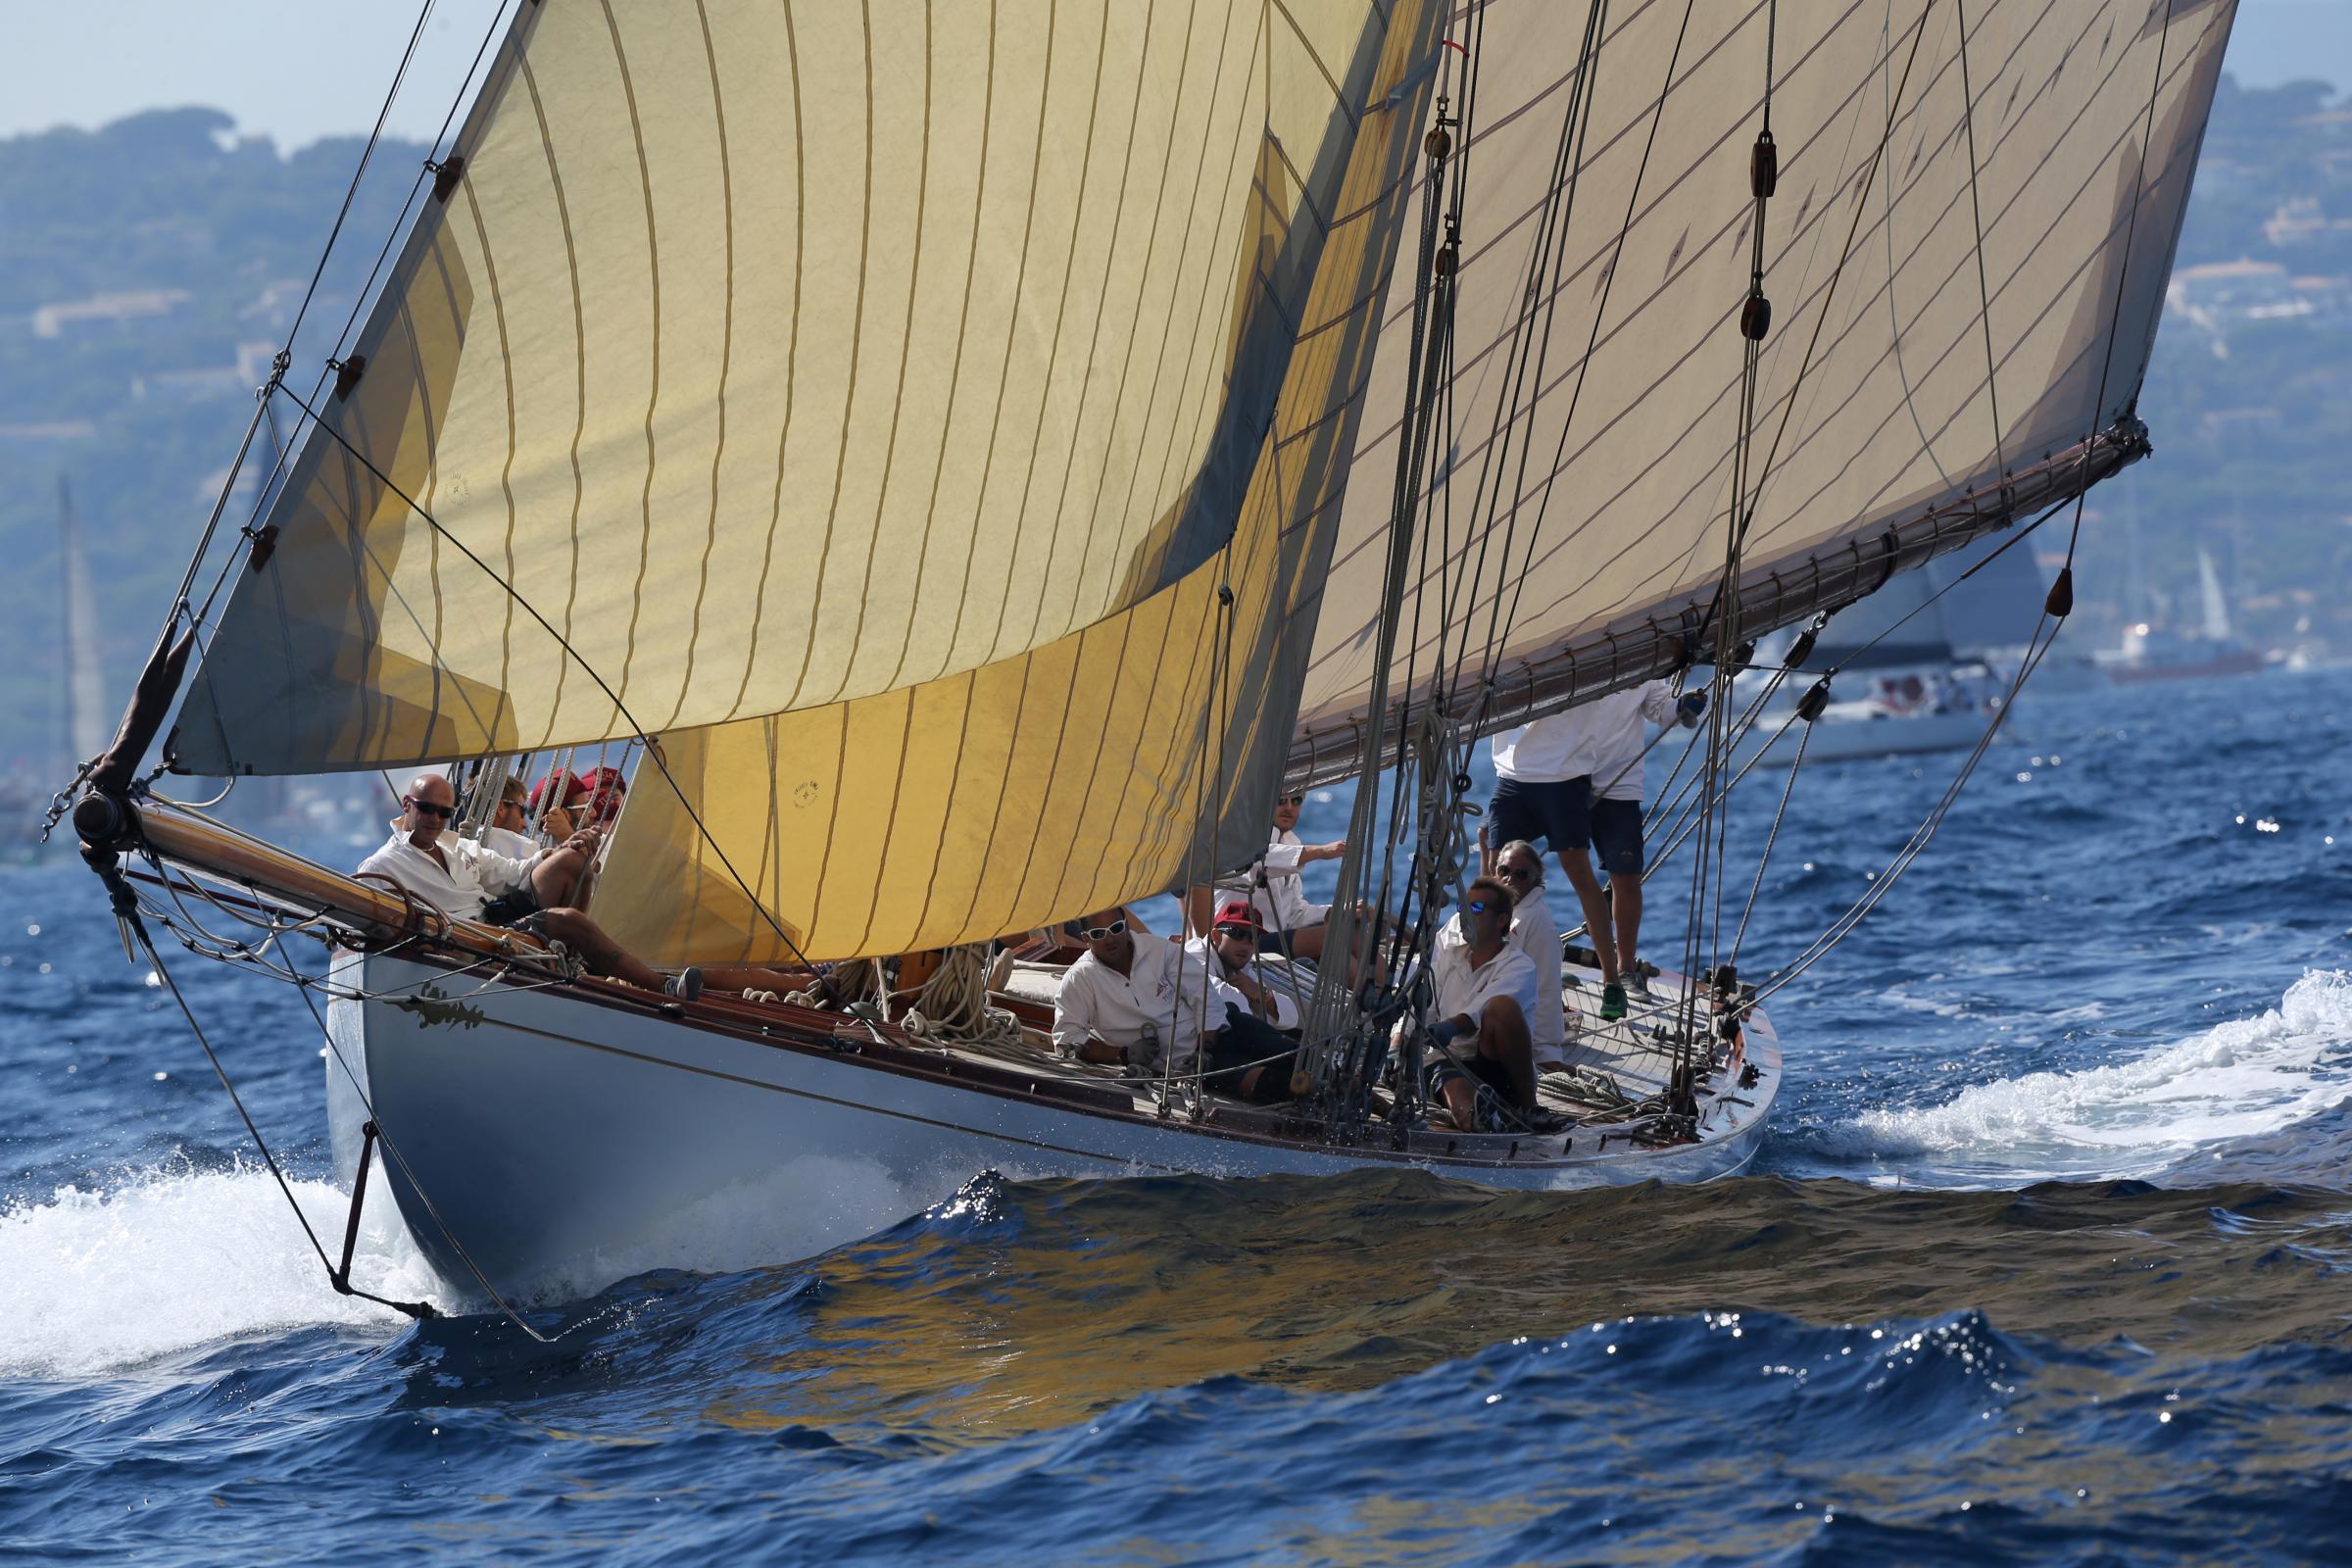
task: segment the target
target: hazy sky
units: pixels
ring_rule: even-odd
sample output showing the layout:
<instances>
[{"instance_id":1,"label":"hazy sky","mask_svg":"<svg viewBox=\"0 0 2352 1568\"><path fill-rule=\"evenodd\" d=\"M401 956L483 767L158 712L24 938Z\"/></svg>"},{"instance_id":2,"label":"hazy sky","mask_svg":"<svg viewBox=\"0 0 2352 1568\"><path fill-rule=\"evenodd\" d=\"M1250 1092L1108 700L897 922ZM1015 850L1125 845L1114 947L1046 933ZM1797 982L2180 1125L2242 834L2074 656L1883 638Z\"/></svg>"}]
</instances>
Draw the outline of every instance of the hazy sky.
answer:
<instances>
[{"instance_id":1,"label":"hazy sky","mask_svg":"<svg viewBox=\"0 0 2352 1568\"><path fill-rule=\"evenodd\" d=\"M0 0L9 35L6 65L0 65L0 137L66 123L90 127L143 109L197 104L224 109L249 132L268 133L289 148L324 135L367 131L417 15L410 0ZM2247 84L2270 84L2295 76L2317 76L2352 88L2352 0L2242 0L2230 52L2230 68ZM422 140L436 130L500 0L437 0L420 54L392 128Z\"/></svg>"}]
</instances>

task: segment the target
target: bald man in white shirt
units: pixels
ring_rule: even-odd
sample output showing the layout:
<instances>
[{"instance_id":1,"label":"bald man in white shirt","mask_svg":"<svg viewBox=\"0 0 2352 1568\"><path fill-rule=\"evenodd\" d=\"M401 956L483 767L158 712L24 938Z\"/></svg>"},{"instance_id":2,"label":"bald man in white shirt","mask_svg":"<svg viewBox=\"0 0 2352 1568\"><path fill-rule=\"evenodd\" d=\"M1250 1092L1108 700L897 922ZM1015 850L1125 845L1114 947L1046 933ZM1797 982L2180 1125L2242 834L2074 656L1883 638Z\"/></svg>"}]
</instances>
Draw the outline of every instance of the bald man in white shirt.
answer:
<instances>
[{"instance_id":1,"label":"bald man in white shirt","mask_svg":"<svg viewBox=\"0 0 2352 1568\"><path fill-rule=\"evenodd\" d=\"M416 776L402 799L403 813L388 842L361 862L360 875L387 879L424 900L453 919L479 920L491 897L529 889L542 907L524 922L577 955L591 973L617 978L640 988L691 1001L702 993L702 974L691 966L667 978L623 950L586 915L563 902L595 857L602 836L594 829L579 830L561 848L539 851L527 859L504 856L479 844L446 835L456 811L456 791L445 775L427 771Z\"/></svg>"}]
</instances>

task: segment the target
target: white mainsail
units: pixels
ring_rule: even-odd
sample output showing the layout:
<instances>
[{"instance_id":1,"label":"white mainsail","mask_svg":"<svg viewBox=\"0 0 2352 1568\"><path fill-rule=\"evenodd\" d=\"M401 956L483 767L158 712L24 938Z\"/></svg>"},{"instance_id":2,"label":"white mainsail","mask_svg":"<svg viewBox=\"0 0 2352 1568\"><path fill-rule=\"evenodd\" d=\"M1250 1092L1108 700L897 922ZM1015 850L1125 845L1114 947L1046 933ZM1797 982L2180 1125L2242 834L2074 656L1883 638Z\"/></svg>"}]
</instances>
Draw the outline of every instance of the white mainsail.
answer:
<instances>
[{"instance_id":1,"label":"white mainsail","mask_svg":"<svg viewBox=\"0 0 2352 1568\"><path fill-rule=\"evenodd\" d=\"M1577 676L1635 678L1666 668L1691 610L1711 598L1724 564L1752 210L1746 152L1759 123L1770 23L1780 185L1767 214L1765 292L1775 310L1760 370L1756 513L1744 549L1748 582L1773 585L1781 620L1879 584L1888 525L1984 497L1951 543L2006 517L2000 471L2023 472L2107 429L2132 406L2142 376L2233 7L2223 0L1751 5L1612 7L1592 66L1592 100L1572 206L1545 204L1576 86L1582 8L1499 2L1484 8L1470 232L1464 235L1453 427L1433 550L1402 610L1423 691L1446 632L1501 644L1489 723L1506 724L1599 688ZM1364 707L1391 501L1387 483L1350 485L1302 704L1293 780L1348 771ZM1394 284L1358 467L1393 470L1411 284ZM1516 333L1534 333L1542 359L1515 374L1509 352ZM1548 211L1558 263L1537 274ZM1845 575L1809 603L1825 569Z\"/></svg>"}]
</instances>

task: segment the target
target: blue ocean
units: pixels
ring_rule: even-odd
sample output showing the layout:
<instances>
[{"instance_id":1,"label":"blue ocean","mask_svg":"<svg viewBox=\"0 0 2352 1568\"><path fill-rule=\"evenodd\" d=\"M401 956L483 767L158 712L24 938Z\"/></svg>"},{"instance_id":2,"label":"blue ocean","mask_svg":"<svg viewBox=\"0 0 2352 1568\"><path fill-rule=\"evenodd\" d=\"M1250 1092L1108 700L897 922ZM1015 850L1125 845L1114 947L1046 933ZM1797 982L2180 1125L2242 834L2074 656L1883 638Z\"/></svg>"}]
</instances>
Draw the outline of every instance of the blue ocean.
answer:
<instances>
[{"instance_id":1,"label":"blue ocean","mask_svg":"<svg viewBox=\"0 0 2352 1568\"><path fill-rule=\"evenodd\" d=\"M1770 1139L1750 1173L1721 1185L1529 1197L1408 1177L1015 1183L979 1170L955 1199L811 1260L762 1265L763 1212L698 1217L731 1273L652 1272L533 1312L544 1346L438 1280L397 1233L366 1237L358 1275L379 1291L428 1294L453 1314L421 1325L333 1294L166 992L124 959L96 881L68 855L0 875L0 1557L38 1561L403 1561L969 1563L2340 1562L2352 1556L2352 947L2351 674L2278 674L2024 700L1933 843L1868 921L1770 1004L1789 1066ZM1936 756L1807 766L1795 785L1740 961L1751 978L1785 963L1883 877L1962 759ZM166 953L321 1234L339 1237L346 1200L327 1181L319 1039L297 996ZM1784 780L1768 763L1735 802L1729 882L1741 899ZM1671 963L1681 948L1678 868L1652 893L1645 951ZM1303 831L1344 831L1346 801L1316 796Z\"/></svg>"}]
</instances>

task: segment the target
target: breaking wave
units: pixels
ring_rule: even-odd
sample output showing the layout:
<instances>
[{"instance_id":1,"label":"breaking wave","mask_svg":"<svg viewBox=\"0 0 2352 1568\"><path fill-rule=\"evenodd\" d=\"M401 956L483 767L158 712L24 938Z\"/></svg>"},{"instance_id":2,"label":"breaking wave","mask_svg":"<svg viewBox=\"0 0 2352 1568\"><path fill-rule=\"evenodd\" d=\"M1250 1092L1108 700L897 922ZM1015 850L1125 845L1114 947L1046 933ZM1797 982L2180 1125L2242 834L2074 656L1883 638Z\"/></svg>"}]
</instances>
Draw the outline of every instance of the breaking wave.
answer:
<instances>
[{"instance_id":1,"label":"breaking wave","mask_svg":"<svg viewBox=\"0 0 2352 1568\"><path fill-rule=\"evenodd\" d=\"M2177 1166L2187 1156L2226 1158L2230 1147L2325 1114L2352 1101L2352 972L2311 970L2289 987L2278 1005L2254 1017L2227 1022L2132 1059L2075 1071L2040 1071L1968 1088L1933 1106L1872 1110L1823 1136L1824 1152L1840 1158L1929 1162L1939 1182L1983 1177L2005 1184L2038 1178L2146 1176Z\"/></svg>"},{"instance_id":2,"label":"breaking wave","mask_svg":"<svg viewBox=\"0 0 2352 1568\"><path fill-rule=\"evenodd\" d=\"M267 1170L246 1167L227 1171L148 1173L102 1192L61 1187L47 1202L19 1204L0 1212L0 1375L74 1379L126 1371L219 1342L308 1327L392 1331L408 1321L390 1309L334 1292ZM352 1275L355 1286L398 1299L431 1298L440 1286L405 1232L370 1200ZM330 1251L340 1249L349 1197L323 1181L295 1181L292 1187L313 1229Z\"/></svg>"}]
</instances>

